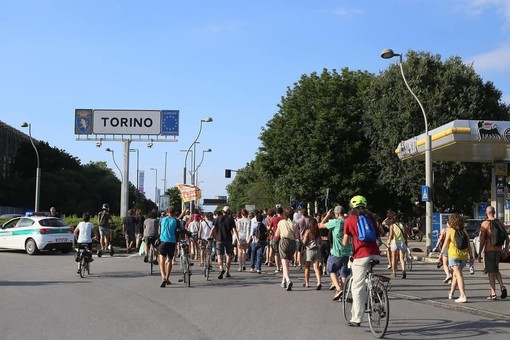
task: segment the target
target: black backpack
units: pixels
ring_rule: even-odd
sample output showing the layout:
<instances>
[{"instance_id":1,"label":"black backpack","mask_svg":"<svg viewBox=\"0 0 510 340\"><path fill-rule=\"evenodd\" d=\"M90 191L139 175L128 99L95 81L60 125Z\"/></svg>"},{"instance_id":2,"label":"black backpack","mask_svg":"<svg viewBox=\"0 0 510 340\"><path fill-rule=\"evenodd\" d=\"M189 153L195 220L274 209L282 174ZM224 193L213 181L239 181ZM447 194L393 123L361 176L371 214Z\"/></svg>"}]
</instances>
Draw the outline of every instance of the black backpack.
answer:
<instances>
[{"instance_id":1,"label":"black backpack","mask_svg":"<svg viewBox=\"0 0 510 340\"><path fill-rule=\"evenodd\" d=\"M257 227L255 234L255 236L258 240L259 241L267 241L267 227L261 222L260 222Z\"/></svg>"},{"instance_id":2,"label":"black backpack","mask_svg":"<svg viewBox=\"0 0 510 340\"><path fill-rule=\"evenodd\" d=\"M491 235L490 239L493 246L503 246L507 238L507 234L505 229L501 222L497 219L493 219L495 220L490 220L490 229Z\"/></svg>"},{"instance_id":3,"label":"black backpack","mask_svg":"<svg viewBox=\"0 0 510 340\"><path fill-rule=\"evenodd\" d=\"M455 245L459 250L463 250L469 247L468 246L469 239L464 229L461 230L455 230L455 234L454 237L455 241Z\"/></svg>"}]
</instances>

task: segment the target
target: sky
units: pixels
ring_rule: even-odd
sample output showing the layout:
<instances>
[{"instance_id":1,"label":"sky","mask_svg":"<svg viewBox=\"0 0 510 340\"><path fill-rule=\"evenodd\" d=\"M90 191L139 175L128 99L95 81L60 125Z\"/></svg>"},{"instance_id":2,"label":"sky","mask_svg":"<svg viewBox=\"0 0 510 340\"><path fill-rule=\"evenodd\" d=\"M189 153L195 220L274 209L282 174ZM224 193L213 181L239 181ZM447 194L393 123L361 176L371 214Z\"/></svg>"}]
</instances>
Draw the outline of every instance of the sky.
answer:
<instances>
[{"instance_id":1,"label":"sky","mask_svg":"<svg viewBox=\"0 0 510 340\"><path fill-rule=\"evenodd\" d=\"M258 138L262 130L277 111L281 99L303 74L345 68L378 74L397 61L381 59L380 52L385 48L391 48L398 54L412 50L440 54L443 60L457 55L467 64L472 64L484 81L491 81L503 94L503 101L510 104L510 0L272 0L246 1L238 0L163 0L159 1L105 0L70 1L66 0L0 0L0 120L28 134L20 124L30 122L32 136L79 158L83 165L91 161L104 161L121 177L106 147L113 150L118 166L123 167L123 143L110 141L97 148L95 141L78 141L74 131L74 114L76 109L179 110L179 135L175 142L155 142L151 149L146 142L132 142L131 148L139 150L139 170L145 172L144 186L147 198L154 199L155 188L171 187L182 182L185 151L193 144L202 124L199 142L196 146L196 164L205 155L197 178L204 199L227 195L226 186L233 180L224 178L225 169L240 169L253 160L261 144ZM129 180L135 184L137 167L136 152L131 152L129 164ZM42 172L49 169L52 164L41 164ZM210 116L213 122L200 123Z\"/></svg>"}]
</instances>

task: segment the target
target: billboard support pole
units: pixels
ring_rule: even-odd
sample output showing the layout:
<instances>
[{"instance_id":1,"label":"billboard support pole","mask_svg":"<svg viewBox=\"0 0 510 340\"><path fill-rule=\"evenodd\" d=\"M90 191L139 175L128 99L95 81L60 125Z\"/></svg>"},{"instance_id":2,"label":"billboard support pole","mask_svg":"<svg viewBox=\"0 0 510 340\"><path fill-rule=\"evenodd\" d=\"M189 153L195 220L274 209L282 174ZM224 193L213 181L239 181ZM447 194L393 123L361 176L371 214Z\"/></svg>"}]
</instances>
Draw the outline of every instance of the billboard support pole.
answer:
<instances>
[{"instance_id":1,"label":"billboard support pole","mask_svg":"<svg viewBox=\"0 0 510 340\"><path fill-rule=\"evenodd\" d=\"M124 140L124 145L123 168L123 180L121 184L121 194L120 211L120 215L122 218L127 216L128 205L129 201L129 166L130 144L131 140L127 139L129 140Z\"/></svg>"}]
</instances>

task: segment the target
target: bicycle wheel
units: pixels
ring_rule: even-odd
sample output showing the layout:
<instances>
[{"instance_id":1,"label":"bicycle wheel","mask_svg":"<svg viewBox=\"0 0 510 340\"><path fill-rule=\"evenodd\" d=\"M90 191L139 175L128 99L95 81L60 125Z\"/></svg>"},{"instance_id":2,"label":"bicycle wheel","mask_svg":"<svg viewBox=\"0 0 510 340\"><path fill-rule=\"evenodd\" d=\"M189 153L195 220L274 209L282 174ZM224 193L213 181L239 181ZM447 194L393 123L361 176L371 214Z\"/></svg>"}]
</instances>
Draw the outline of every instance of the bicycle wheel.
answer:
<instances>
[{"instance_id":1,"label":"bicycle wheel","mask_svg":"<svg viewBox=\"0 0 510 340\"><path fill-rule=\"evenodd\" d=\"M86 265L87 275L90 275L90 262L88 261L87 260Z\"/></svg>"},{"instance_id":2,"label":"bicycle wheel","mask_svg":"<svg viewBox=\"0 0 510 340\"><path fill-rule=\"evenodd\" d=\"M154 246L150 245L149 250L149 254L148 258L150 270L150 275L154 274L153 273L154 257L154 252L153 247Z\"/></svg>"},{"instance_id":3,"label":"bicycle wheel","mask_svg":"<svg viewBox=\"0 0 510 340\"><path fill-rule=\"evenodd\" d=\"M211 270L211 266L210 255L207 257L205 272L206 281L209 281L210 274Z\"/></svg>"},{"instance_id":4,"label":"bicycle wheel","mask_svg":"<svg viewBox=\"0 0 510 340\"><path fill-rule=\"evenodd\" d=\"M185 274L186 280L185 280L187 284L187 287L190 287L191 283L191 269L189 265L188 266L187 270Z\"/></svg>"},{"instance_id":5,"label":"bicycle wheel","mask_svg":"<svg viewBox=\"0 0 510 340\"><path fill-rule=\"evenodd\" d=\"M389 320L389 302L387 292L383 285L379 283L376 283L369 292L369 304L370 304L368 312L369 316L368 319L370 328L373 335L381 339L385 334L388 326Z\"/></svg>"},{"instance_id":6,"label":"bicycle wheel","mask_svg":"<svg viewBox=\"0 0 510 340\"><path fill-rule=\"evenodd\" d=\"M86 276L86 262L84 257L82 253L82 257L80 261L80 277L83 278Z\"/></svg>"},{"instance_id":7,"label":"bicycle wheel","mask_svg":"<svg viewBox=\"0 0 510 340\"><path fill-rule=\"evenodd\" d=\"M352 311L353 299L351 287L352 285L352 276L346 283L344 290L342 302L343 314L345 323L347 324L351 321L352 315Z\"/></svg>"},{"instance_id":8,"label":"bicycle wheel","mask_svg":"<svg viewBox=\"0 0 510 340\"><path fill-rule=\"evenodd\" d=\"M406 252L407 267L409 271L412 271L413 269L413 259L411 253L411 252L408 248Z\"/></svg>"}]
</instances>

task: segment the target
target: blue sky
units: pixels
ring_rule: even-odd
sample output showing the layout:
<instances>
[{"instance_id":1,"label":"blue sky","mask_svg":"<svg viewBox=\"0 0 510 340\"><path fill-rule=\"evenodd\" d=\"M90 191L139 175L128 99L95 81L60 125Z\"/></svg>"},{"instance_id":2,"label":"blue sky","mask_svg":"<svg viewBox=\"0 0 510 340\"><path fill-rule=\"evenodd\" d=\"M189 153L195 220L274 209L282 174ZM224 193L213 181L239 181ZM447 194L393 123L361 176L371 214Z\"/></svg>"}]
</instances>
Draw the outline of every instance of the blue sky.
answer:
<instances>
[{"instance_id":1,"label":"blue sky","mask_svg":"<svg viewBox=\"0 0 510 340\"><path fill-rule=\"evenodd\" d=\"M214 122L204 123L197 150L197 164L203 150L209 148L199 173L200 186L206 199L225 194L230 180L224 178L224 168L239 169L253 159L260 145L258 138L262 128L275 112L282 96L304 74L330 69L366 70L376 74L388 68L392 61L380 59L380 51L386 47L405 54L409 49L440 54L444 59L458 55L467 63L472 63L484 80L493 82L503 93L504 100L510 104L510 0L293 0L137 1L1 0L0 6L0 120L18 129L23 121L32 123L32 136L80 158L84 165L90 161L105 161L117 172L107 148L115 150L117 162L122 168L122 142L104 142L100 149L92 142L77 141L74 132L74 109L79 108L104 109L180 109L180 135L177 143L157 143L150 149L143 143L133 143L131 147L140 149L140 170L146 170L145 189L149 198L154 198L155 173L148 168L158 168L158 187L163 188L165 158L167 153L167 187L182 181L184 153L179 151L189 147L197 135L201 119L210 116ZM131 153L130 181L136 184L136 153ZM51 165L41 164L42 172Z\"/></svg>"}]
</instances>

